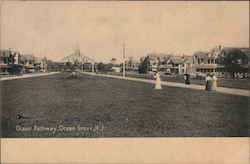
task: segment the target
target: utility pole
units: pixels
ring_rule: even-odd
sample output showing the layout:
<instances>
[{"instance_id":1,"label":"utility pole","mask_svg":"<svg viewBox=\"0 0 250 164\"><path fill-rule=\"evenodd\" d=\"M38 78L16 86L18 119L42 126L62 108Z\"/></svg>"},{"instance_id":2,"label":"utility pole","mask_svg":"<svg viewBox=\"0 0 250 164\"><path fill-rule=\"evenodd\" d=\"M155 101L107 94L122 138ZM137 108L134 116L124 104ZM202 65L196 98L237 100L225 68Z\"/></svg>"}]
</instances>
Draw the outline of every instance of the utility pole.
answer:
<instances>
[{"instance_id":1,"label":"utility pole","mask_svg":"<svg viewBox=\"0 0 250 164\"><path fill-rule=\"evenodd\" d=\"M94 74L94 69L95 63L96 62L92 61L92 74Z\"/></svg>"},{"instance_id":2,"label":"utility pole","mask_svg":"<svg viewBox=\"0 0 250 164\"><path fill-rule=\"evenodd\" d=\"M126 46L123 42L123 77L125 77L125 46Z\"/></svg>"}]
</instances>

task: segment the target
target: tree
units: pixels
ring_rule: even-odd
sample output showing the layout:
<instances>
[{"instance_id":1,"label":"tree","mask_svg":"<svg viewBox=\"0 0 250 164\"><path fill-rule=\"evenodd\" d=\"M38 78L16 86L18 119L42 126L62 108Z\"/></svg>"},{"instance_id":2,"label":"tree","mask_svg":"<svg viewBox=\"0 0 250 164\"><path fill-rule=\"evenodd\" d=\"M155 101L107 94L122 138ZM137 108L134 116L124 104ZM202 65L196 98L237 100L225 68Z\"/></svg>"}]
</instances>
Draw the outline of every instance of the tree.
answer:
<instances>
[{"instance_id":1,"label":"tree","mask_svg":"<svg viewBox=\"0 0 250 164\"><path fill-rule=\"evenodd\" d=\"M99 72L107 72L111 71L113 66L115 66L111 63L105 64L101 62L97 64L97 68Z\"/></svg>"},{"instance_id":2,"label":"tree","mask_svg":"<svg viewBox=\"0 0 250 164\"><path fill-rule=\"evenodd\" d=\"M142 61L139 67L139 73L145 73L143 74L148 73L150 65L149 59L148 55L144 60L145 61Z\"/></svg>"},{"instance_id":3,"label":"tree","mask_svg":"<svg viewBox=\"0 0 250 164\"><path fill-rule=\"evenodd\" d=\"M47 68L49 70L65 70L69 68L69 65L65 65L64 63L60 62L54 62L50 60L46 60Z\"/></svg>"},{"instance_id":4,"label":"tree","mask_svg":"<svg viewBox=\"0 0 250 164\"><path fill-rule=\"evenodd\" d=\"M129 59L127 63L127 68L129 71L133 71L133 57L129 57Z\"/></svg>"},{"instance_id":5,"label":"tree","mask_svg":"<svg viewBox=\"0 0 250 164\"><path fill-rule=\"evenodd\" d=\"M55 69L56 68L56 64L52 61L51 60L47 60L48 69Z\"/></svg>"},{"instance_id":6,"label":"tree","mask_svg":"<svg viewBox=\"0 0 250 164\"><path fill-rule=\"evenodd\" d=\"M104 72L105 71L107 72L112 71L112 67L115 66L111 63L107 63L109 64L105 64Z\"/></svg>"},{"instance_id":7,"label":"tree","mask_svg":"<svg viewBox=\"0 0 250 164\"><path fill-rule=\"evenodd\" d=\"M248 60L247 54L242 51L241 50L236 48L231 48L233 49L229 49L223 52L223 54L220 58L220 64L224 66L225 66L226 73L227 72L231 74L231 75L235 73L243 73L247 72L247 68Z\"/></svg>"},{"instance_id":8,"label":"tree","mask_svg":"<svg viewBox=\"0 0 250 164\"><path fill-rule=\"evenodd\" d=\"M104 72L105 66L105 64L101 62L97 64L97 68L99 72Z\"/></svg>"}]
</instances>

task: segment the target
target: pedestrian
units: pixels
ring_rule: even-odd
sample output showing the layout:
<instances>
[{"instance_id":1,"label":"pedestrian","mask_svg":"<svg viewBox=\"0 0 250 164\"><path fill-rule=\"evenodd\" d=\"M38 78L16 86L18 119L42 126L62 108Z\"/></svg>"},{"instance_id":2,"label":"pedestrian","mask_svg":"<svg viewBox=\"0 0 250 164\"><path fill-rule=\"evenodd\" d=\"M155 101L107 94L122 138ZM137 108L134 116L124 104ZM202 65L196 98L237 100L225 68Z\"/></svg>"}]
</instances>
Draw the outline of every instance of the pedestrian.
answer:
<instances>
[{"instance_id":1,"label":"pedestrian","mask_svg":"<svg viewBox=\"0 0 250 164\"><path fill-rule=\"evenodd\" d=\"M216 91L217 89L217 78L215 74L213 74L211 79L212 81L212 83L211 90Z\"/></svg>"},{"instance_id":2,"label":"pedestrian","mask_svg":"<svg viewBox=\"0 0 250 164\"><path fill-rule=\"evenodd\" d=\"M211 80L212 80L210 75L209 73L205 79L206 83L206 90L211 90Z\"/></svg>"},{"instance_id":3,"label":"pedestrian","mask_svg":"<svg viewBox=\"0 0 250 164\"><path fill-rule=\"evenodd\" d=\"M73 71L71 73L72 78L76 78L76 73L77 72Z\"/></svg>"},{"instance_id":4,"label":"pedestrian","mask_svg":"<svg viewBox=\"0 0 250 164\"><path fill-rule=\"evenodd\" d=\"M77 75L75 70L74 73L74 78L77 79Z\"/></svg>"},{"instance_id":5,"label":"pedestrian","mask_svg":"<svg viewBox=\"0 0 250 164\"><path fill-rule=\"evenodd\" d=\"M190 85L190 79L189 81L190 75L188 74L184 74L184 78L185 82L186 85Z\"/></svg>"},{"instance_id":6,"label":"pedestrian","mask_svg":"<svg viewBox=\"0 0 250 164\"><path fill-rule=\"evenodd\" d=\"M153 77L156 78L156 79L155 89L159 89L157 90L162 89L161 84L161 80L159 72L157 71L155 76Z\"/></svg>"}]
</instances>

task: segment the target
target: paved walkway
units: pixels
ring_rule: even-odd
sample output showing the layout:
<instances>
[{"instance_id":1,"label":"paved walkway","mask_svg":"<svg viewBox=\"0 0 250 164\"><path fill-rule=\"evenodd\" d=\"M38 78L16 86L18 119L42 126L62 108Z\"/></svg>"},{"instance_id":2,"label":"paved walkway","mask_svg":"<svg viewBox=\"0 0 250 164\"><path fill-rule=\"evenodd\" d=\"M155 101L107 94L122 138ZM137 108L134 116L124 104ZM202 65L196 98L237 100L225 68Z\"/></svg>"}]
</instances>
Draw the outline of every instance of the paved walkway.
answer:
<instances>
[{"instance_id":1,"label":"paved walkway","mask_svg":"<svg viewBox=\"0 0 250 164\"><path fill-rule=\"evenodd\" d=\"M29 78L33 77L44 76L56 74L61 72L50 72L48 73L42 73L28 74L24 74L19 76L15 76L3 77L0 78L0 81L12 80L17 79Z\"/></svg>"},{"instance_id":2,"label":"paved walkway","mask_svg":"<svg viewBox=\"0 0 250 164\"><path fill-rule=\"evenodd\" d=\"M243 89L239 89L223 87L218 87L216 92L219 92L227 94L237 95L241 96L245 96L249 97L250 95L250 91L248 90ZM160 83L164 86L178 87L182 88L186 88L198 90L205 90L205 86L203 85L198 85L194 84L188 85L181 83L173 82L163 81ZM94 74L86 72L82 72L85 74L97 76L109 77L119 79L135 81L147 83L155 84L155 80L153 80L137 78L126 77L124 78L121 76L110 75L102 74Z\"/></svg>"}]
</instances>

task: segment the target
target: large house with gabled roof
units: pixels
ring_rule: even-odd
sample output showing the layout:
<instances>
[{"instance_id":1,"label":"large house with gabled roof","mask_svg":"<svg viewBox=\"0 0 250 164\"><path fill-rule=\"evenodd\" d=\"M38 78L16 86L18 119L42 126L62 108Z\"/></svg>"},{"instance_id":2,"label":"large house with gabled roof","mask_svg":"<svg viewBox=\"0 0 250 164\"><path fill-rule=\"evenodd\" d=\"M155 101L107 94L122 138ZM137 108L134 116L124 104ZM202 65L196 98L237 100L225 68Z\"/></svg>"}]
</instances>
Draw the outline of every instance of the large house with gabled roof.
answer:
<instances>
[{"instance_id":1,"label":"large house with gabled roof","mask_svg":"<svg viewBox=\"0 0 250 164\"><path fill-rule=\"evenodd\" d=\"M148 71L146 72L151 72L160 71L160 73L164 74L168 73L173 74L196 74L196 75L201 73L205 75L206 74L211 74L222 75L226 73L225 67L220 60L222 56L224 56L234 49L238 49L247 54L248 58L248 69L250 64L249 62L250 52L249 48L239 48L227 47L223 48L220 46L216 46L209 51L197 51L191 56L184 55L180 56L176 56L172 54L168 55L169 54L163 54L151 53L146 56L141 58L141 63L146 60L149 60L149 64Z\"/></svg>"},{"instance_id":2,"label":"large house with gabled roof","mask_svg":"<svg viewBox=\"0 0 250 164\"><path fill-rule=\"evenodd\" d=\"M248 58L249 59L249 48L242 48L230 47L226 47L222 48L221 46L217 46L215 47L209 51L196 51L193 56L193 57L195 60L195 66L196 70L195 71L196 73L211 74L221 75L225 73L226 72L225 67L220 60L221 60L221 57L225 56L233 50L237 49L247 54ZM248 61L248 67L249 65L249 60Z\"/></svg>"},{"instance_id":3,"label":"large house with gabled roof","mask_svg":"<svg viewBox=\"0 0 250 164\"><path fill-rule=\"evenodd\" d=\"M47 58L45 61L45 58L40 60L37 59L34 55L28 54L21 54L18 52L10 50L0 50L0 73L3 74L15 74L29 72L42 71L46 71L47 69Z\"/></svg>"},{"instance_id":4,"label":"large house with gabled roof","mask_svg":"<svg viewBox=\"0 0 250 164\"><path fill-rule=\"evenodd\" d=\"M172 54L165 54L161 53L159 54L155 53L151 53L146 56L148 57L143 57L141 58L141 62L145 61L147 58L149 61L149 66L148 71L149 73L152 72L160 71L161 74L181 74L190 73L194 70L193 67L193 60L191 56L185 56L187 55L180 56L176 56Z\"/></svg>"}]
</instances>

